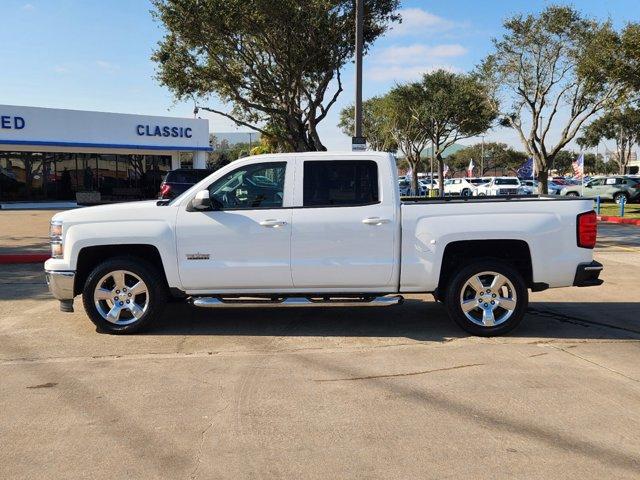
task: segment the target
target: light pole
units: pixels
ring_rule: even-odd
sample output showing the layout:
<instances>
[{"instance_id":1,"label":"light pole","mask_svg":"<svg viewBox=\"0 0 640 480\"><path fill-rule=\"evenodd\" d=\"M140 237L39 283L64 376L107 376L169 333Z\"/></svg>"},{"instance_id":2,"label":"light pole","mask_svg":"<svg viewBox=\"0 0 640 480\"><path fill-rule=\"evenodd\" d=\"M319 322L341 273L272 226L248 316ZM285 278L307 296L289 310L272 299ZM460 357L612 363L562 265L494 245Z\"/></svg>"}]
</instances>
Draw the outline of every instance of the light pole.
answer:
<instances>
[{"instance_id":1,"label":"light pole","mask_svg":"<svg viewBox=\"0 0 640 480\"><path fill-rule=\"evenodd\" d=\"M356 25L355 38L355 73L356 75L355 82L354 135L352 138L352 151L363 150L367 147L362 134L362 67L363 45L364 13L364 0L355 0L355 13Z\"/></svg>"},{"instance_id":2,"label":"light pole","mask_svg":"<svg viewBox=\"0 0 640 480\"><path fill-rule=\"evenodd\" d=\"M482 141L481 146L481 161L480 176L482 177L484 174L484 140L485 136L483 134L481 137Z\"/></svg>"}]
</instances>

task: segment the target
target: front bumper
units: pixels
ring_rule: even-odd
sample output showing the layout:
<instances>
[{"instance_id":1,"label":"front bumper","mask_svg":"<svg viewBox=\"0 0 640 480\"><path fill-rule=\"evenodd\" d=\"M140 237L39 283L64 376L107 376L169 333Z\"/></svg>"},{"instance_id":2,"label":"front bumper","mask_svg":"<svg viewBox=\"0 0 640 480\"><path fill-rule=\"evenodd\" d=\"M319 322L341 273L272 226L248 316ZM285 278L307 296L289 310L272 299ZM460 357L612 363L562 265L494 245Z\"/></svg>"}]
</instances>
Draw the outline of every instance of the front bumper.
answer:
<instances>
[{"instance_id":1,"label":"front bumper","mask_svg":"<svg viewBox=\"0 0 640 480\"><path fill-rule=\"evenodd\" d=\"M593 261L589 263L581 263L577 267L573 285L578 287L597 286L601 285L604 281L598 278L603 268L603 265L596 261Z\"/></svg>"},{"instance_id":2,"label":"front bumper","mask_svg":"<svg viewBox=\"0 0 640 480\"><path fill-rule=\"evenodd\" d=\"M75 271L59 271L45 270L46 276L46 281L49 289L53 296L59 300L64 301L74 300L74 289Z\"/></svg>"}]
</instances>

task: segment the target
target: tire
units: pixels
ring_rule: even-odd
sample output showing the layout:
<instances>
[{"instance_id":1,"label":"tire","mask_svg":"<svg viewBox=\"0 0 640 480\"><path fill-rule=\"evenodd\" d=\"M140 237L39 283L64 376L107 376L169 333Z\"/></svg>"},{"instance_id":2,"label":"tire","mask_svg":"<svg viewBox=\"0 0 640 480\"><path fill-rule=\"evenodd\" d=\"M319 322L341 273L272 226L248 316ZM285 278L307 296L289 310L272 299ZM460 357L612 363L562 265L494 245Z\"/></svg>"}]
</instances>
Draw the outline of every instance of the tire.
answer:
<instances>
[{"instance_id":1,"label":"tire","mask_svg":"<svg viewBox=\"0 0 640 480\"><path fill-rule=\"evenodd\" d=\"M88 276L83 291L83 303L85 311L91 320L101 332L116 334L127 334L141 331L149 326L158 316L162 312L167 299L167 290L161 274L156 268L139 258L122 256L106 260L97 266Z\"/></svg>"},{"instance_id":2,"label":"tire","mask_svg":"<svg viewBox=\"0 0 640 480\"><path fill-rule=\"evenodd\" d=\"M622 200L622 198L625 198L625 203L627 203L629 202L629 198L627 194L620 192L617 193L613 195L613 200L616 204L620 204Z\"/></svg>"},{"instance_id":3,"label":"tire","mask_svg":"<svg viewBox=\"0 0 640 480\"><path fill-rule=\"evenodd\" d=\"M464 330L474 335L487 337L502 335L512 330L519 324L523 317L528 304L528 290L522 275L509 265L497 260L487 260L477 262L462 268L455 273L447 288L445 303L449 316ZM498 290L489 286L496 278L502 283ZM463 305L468 309L466 314L463 309ZM472 285L477 284L477 291ZM504 303L497 299L504 298Z\"/></svg>"},{"instance_id":4,"label":"tire","mask_svg":"<svg viewBox=\"0 0 640 480\"><path fill-rule=\"evenodd\" d=\"M471 190L469 189L463 189L460 196L467 197L471 196Z\"/></svg>"},{"instance_id":5,"label":"tire","mask_svg":"<svg viewBox=\"0 0 640 480\"><path fill-rule=\"evenodd\" d=\"M576 197L580 195L576 192L570 191L572 192L568 192L567 191L566 196L569 196Z\"/></svg>"}]
</instances>

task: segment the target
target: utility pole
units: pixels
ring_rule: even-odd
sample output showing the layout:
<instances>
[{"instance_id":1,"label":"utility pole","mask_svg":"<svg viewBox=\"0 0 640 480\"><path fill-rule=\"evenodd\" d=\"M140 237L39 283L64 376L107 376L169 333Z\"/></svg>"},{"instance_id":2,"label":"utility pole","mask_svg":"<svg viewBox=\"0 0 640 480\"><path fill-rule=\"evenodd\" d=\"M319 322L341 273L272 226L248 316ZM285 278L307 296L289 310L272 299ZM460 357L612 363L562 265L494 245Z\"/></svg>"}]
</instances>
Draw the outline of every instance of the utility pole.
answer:
<instances>
[{"instance_id":1,"label":"utility pole","mask_svg":"<svg viewBox=\"0 0 640 480\"><path fill-rule=\"evenodd\" d=\"M362 68L363 46L364 12L364 0L355 0L355 16L356 20L355 43L355 68L356 72L355 85L355 103L354 134L352 138L352 151L366 150L366 142L363 136L362 129Z\"/></svg>"},{"instance_id":2,"label":"utility pole","mask_svg":"<svg viewBox=\"0 0 640 480\"><path fill-rule=\"evenodd\" d=\"M485 136L483 134L481 137L482 141L481 146L481 161L480 176L482 177L484 174L484 140Z\"/></svg>"}]
</instances>

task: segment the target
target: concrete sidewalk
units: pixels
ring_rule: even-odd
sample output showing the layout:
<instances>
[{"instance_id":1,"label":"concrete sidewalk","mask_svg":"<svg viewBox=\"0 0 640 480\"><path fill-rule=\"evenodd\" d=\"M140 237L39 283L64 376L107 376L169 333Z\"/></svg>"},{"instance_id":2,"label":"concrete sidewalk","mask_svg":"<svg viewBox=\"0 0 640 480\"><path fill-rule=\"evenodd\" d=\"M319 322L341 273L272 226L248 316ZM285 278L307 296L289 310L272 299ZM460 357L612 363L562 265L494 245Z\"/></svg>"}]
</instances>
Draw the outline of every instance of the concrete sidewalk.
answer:
<instances>
[{"instance_id":1,"label":"concrete sidewalk","mask_svg":"<svg viewBox=\"0 0 640 480\"><path fill-rule=\"evenodd\" d=\"M0 210L0 211L0 255L10 255L30 253L45 253L49 251L49 224L52 217L58 210Z\"/></svg>"}]
</instances>

